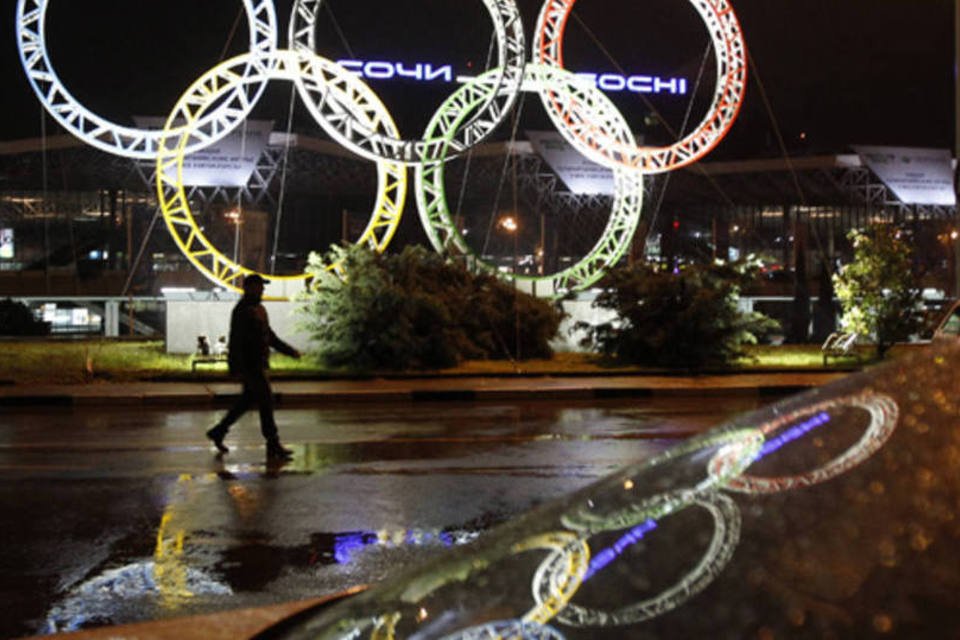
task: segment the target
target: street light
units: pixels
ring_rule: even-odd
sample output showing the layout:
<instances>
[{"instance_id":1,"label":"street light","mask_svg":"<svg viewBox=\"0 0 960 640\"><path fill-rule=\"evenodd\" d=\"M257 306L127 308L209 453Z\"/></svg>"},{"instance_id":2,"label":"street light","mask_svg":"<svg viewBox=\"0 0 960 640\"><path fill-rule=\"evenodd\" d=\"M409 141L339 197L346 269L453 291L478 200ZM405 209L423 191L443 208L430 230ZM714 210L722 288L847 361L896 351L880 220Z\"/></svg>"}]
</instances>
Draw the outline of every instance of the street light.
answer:
<instances>
[{"instance_id":1,"label":"street light","mask_svg":"<svg viewBox=\"0 0 960 640\"><path fill-rule=\"evenodd\" d=\"M500 218L497 225L498 227L513 236L513 280L515 295L514 299L515 315L514 321L515 327L515 356L516 360L520 360L520 323L519 313L518 265L518 235L519 225L517 219L512 215L507 215Z\"/></svg>"},{"instance_id":2,"label":"street light","mask_svg":"<svg viewBox=\"0 0 960 640\"><path fill-rule=\"evenodd\" d=\"M505 215L499 219L497 226L500 229L513 236L513 267L514 279L516 279L518 268L518 235L519 225L517 219L512 215Z\"/></svg>"}]
</instances>

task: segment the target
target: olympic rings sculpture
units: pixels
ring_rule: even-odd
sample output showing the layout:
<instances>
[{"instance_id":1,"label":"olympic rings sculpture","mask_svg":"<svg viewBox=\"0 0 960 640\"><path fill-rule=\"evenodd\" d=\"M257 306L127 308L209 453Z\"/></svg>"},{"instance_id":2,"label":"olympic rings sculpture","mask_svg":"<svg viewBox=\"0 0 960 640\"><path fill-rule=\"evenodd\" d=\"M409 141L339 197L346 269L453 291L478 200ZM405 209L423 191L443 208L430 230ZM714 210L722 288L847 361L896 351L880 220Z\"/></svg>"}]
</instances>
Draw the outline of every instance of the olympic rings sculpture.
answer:
<instances>
[{"instance_id":1,"label":"olympic rings sculpture","mask_svg":"<svg viewBox=\"0 0 960 640\"><path fill-rule=\"evenodd\" d=\"M476 638L563 638L562 632L550 624L556 622L572 628L598 628L638 624L673 610L707 588L722 572L733 557L741 535L742 517L737 503L725 492L759 494L813 487L854 469L879 451L890 438L899 421L899 407L892 397L871 390L822 402L778 416L758 426L734 429L685 442L637 468L620 473L589 492L591 498L567 508L558 518L564 529L529 535L520 542L461 557L441 573L428 574L388 590L385 600L415 610L443 586L481 576L493 562L504 560L504 553L517 554L539 549L549 552L534 572L530 586L535 607L518 618L487 623L443 635L444 640L472 640ZM693 568L656 596L610 610L602 610L577 604L576 593L614 558L657 528L657 523L694 505L706 511L713 521L713 533L701 558ZM833 411L851 409L862 411L870 419L860 440L810 472L766 483L746 474L754 463L830 422ZM391 640L401 636L396 627L402 616L399 609L387 615L369 616L362 603L328 627L321 622L306 629L314 638L360 638L366 628L372 640ZM680 464L688 472L703 464L703 477L690 479L690 485L644 496L635 496L641 485L632 481L644 473L655 479L671 464ZM598 533L628 530L627 534L609 548L594 554L590 539ZM591 497L612 498L613 508L597 509Z\"/></svg>"},{"instance_id":2,"label":"olympic rings sculpture","mask_svg":"<svg viewBox=\"0 0 960 640\"><path fill-rule=\"evenodd\" d=\"M17 0L17 34L20 57L31 86L45 109L69 132L94 147L120 156L157 162L157 191L167 227L188 259L212 282L236 291L240 277L255 272L238 264L213 246L195 220L186 200L182 171L184 156L213 144L236 129L253 110L271 79L291 80L315 121L329 136L354 153L377 163L379 191L370 222L358 241L382 252L397 228L406 197L406 166L415 166L419 215L434 248L439 252L472 253L453 222L443 191L444 164L488 138L510 113L522 91L537 91L558 131L584 156L615 171L615 190L610 218L599 240L585 257L560 273L540 277L504 276L522 282L544 283L545 295L554 296L593 284L624 255L638 226L643 200L643 176L682 167L705 156L729 130L741 107L746 85L746 56L743 35L729 0L689 0L705 23L717 57L717 87L707 116L691 134L665 149L638 146L621 114L603 94L581 82L563 68L563 34L575 0L545 0L536 25L531 64L527 64L524 30L515 0L481 0L491 19L496 43L494 69L467 82L440 106L420 139L402 138L388 111L373 91L344 67L318 56L315 28L322 0L296 0L287 32L289 50L279 50L276 11L272 0L242 0L248 24L249 51L204 73L179 100L161 132L120 126L86 109L58 78L47 51L45 24L49 0ZM283 289L305 279L304 274L276 277ZM492 270L491 266L478 261L480 268Z\"/></svg>"}]
</instances>

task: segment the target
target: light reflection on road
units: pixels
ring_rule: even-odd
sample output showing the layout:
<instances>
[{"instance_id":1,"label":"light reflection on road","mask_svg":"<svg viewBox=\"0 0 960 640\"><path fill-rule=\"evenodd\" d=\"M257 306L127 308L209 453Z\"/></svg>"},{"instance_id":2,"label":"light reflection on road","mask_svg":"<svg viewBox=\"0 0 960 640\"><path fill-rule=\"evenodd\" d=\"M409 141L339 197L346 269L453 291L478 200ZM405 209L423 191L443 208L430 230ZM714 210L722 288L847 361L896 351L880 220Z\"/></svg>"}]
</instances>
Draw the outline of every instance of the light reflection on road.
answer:
<instances>
[{"instance_id":1,"label":"light reflection on road","mask_svg":"<svg viewBox=\"0 0 960 640\"><path fill-rule=\"evenodd\" d=\"M387 572L473 539L480 531L536 505L579 488L617 468L665 449L671 442L761 404L756 397L617 400L590 403L534 402L507 404L424 403L281 410L278 415L282 436L297 455L290 464L267 464L254 415L242 420L228 438L231 454L215 457L202 434L220 412L125 409L69 411L27 411L7 414L0 428L0 517L24 526L0 532L0 562L17 581L2 590L14 613L0 619L0 636L6 637L262 605L326 594L381 579Z\"/></svg>"}]
</instances>

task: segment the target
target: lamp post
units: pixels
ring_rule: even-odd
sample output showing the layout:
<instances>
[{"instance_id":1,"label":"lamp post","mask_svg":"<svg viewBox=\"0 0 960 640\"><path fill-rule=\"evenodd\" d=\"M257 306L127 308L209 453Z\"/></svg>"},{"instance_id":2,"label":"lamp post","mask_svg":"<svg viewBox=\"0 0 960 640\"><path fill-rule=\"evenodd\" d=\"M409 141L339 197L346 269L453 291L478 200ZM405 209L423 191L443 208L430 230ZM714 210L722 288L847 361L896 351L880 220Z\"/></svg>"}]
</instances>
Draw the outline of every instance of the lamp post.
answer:
<instances>
[{"instance_id":1,"label":"lamp post","mask_svg":"<svg viewBox=\"0 0 960 640\"><path fill-rule=\"evenodd\" d=\"M515 360L520 360L520 331L518 278L518 237L519 225L517 219L512 215L507 215L500 218L497 226L513 237L513 281L515 294L514 298L515 322Z\"/></svg>"}]
</instances>

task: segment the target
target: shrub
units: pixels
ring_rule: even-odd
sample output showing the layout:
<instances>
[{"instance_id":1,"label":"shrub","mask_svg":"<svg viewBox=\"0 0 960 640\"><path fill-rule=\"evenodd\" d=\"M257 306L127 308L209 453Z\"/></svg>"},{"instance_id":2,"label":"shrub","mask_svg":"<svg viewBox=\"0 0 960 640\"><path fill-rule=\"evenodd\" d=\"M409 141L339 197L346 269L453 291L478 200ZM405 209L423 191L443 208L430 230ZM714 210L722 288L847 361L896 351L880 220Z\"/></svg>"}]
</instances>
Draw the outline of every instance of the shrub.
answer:
<instances>
[{"instance_id":1,"label":"shrub","mask_svg":"<svg viewBox=\"0 0 960 640\"><path fill-rule=\"evenodd\" d=\"M25 304L8 299L0 300L0 335L11 336L32 336L45 335L50 332L50 323L36 319L30 309Z\"/></svg>"},{"instance_id":2,"label":"shrub","mask_svg":"<svg viewBox=\"0 0 960 640\"><path fill-rule=\"evenodd\" d=\"M308 269L314 279L303 301L304 323L325 365L358 369L422 369L451 367L466 359L479 359L551 357L550 340L557 335L562 314L548 302L515 291L514 287L488 274L473 274L464 267L420 247L407 247L398 255L379 255L365 248L334 248L325 256L311 255ZM342 278L325 267L332 263L340 263Z\"/></svg>"},{"instance_id":3,"label":"shrub","mask_svg":"<svg viewBox=\"0 0 960 640\"><path fill-rule=\"evenodd\" d=\"M841 326L844 330L876 338L878 356L882 358L888 349L897 341L905 340L920 329L923 317L918 310L921 296L912 267L912 249L896 228L889 225L878 225L865 232L854 230L848 236L854 245L854 257L852 262L844 266L833 278L837 296L843 310Z\"/></svg>"},{"instance_id":4,"label":"shrub","mask_svg":"<svg viewBox=\"0 0 960 640\"><path fill-rule=\"evenodd\" d=\"M595 325L579 322L577 328L588 332L583 344L622 362L693 370L711 366L726 366L742 354L741 345L757 343L758 339L778 329L779 324L761 313L742 313L737 306L740 287L756 274L755 269L744 265L690 266L676 274L647 265L616 269L608 275L604 289L593 305L616 313L615 320Z\"/></svg>"}]
</instances>

